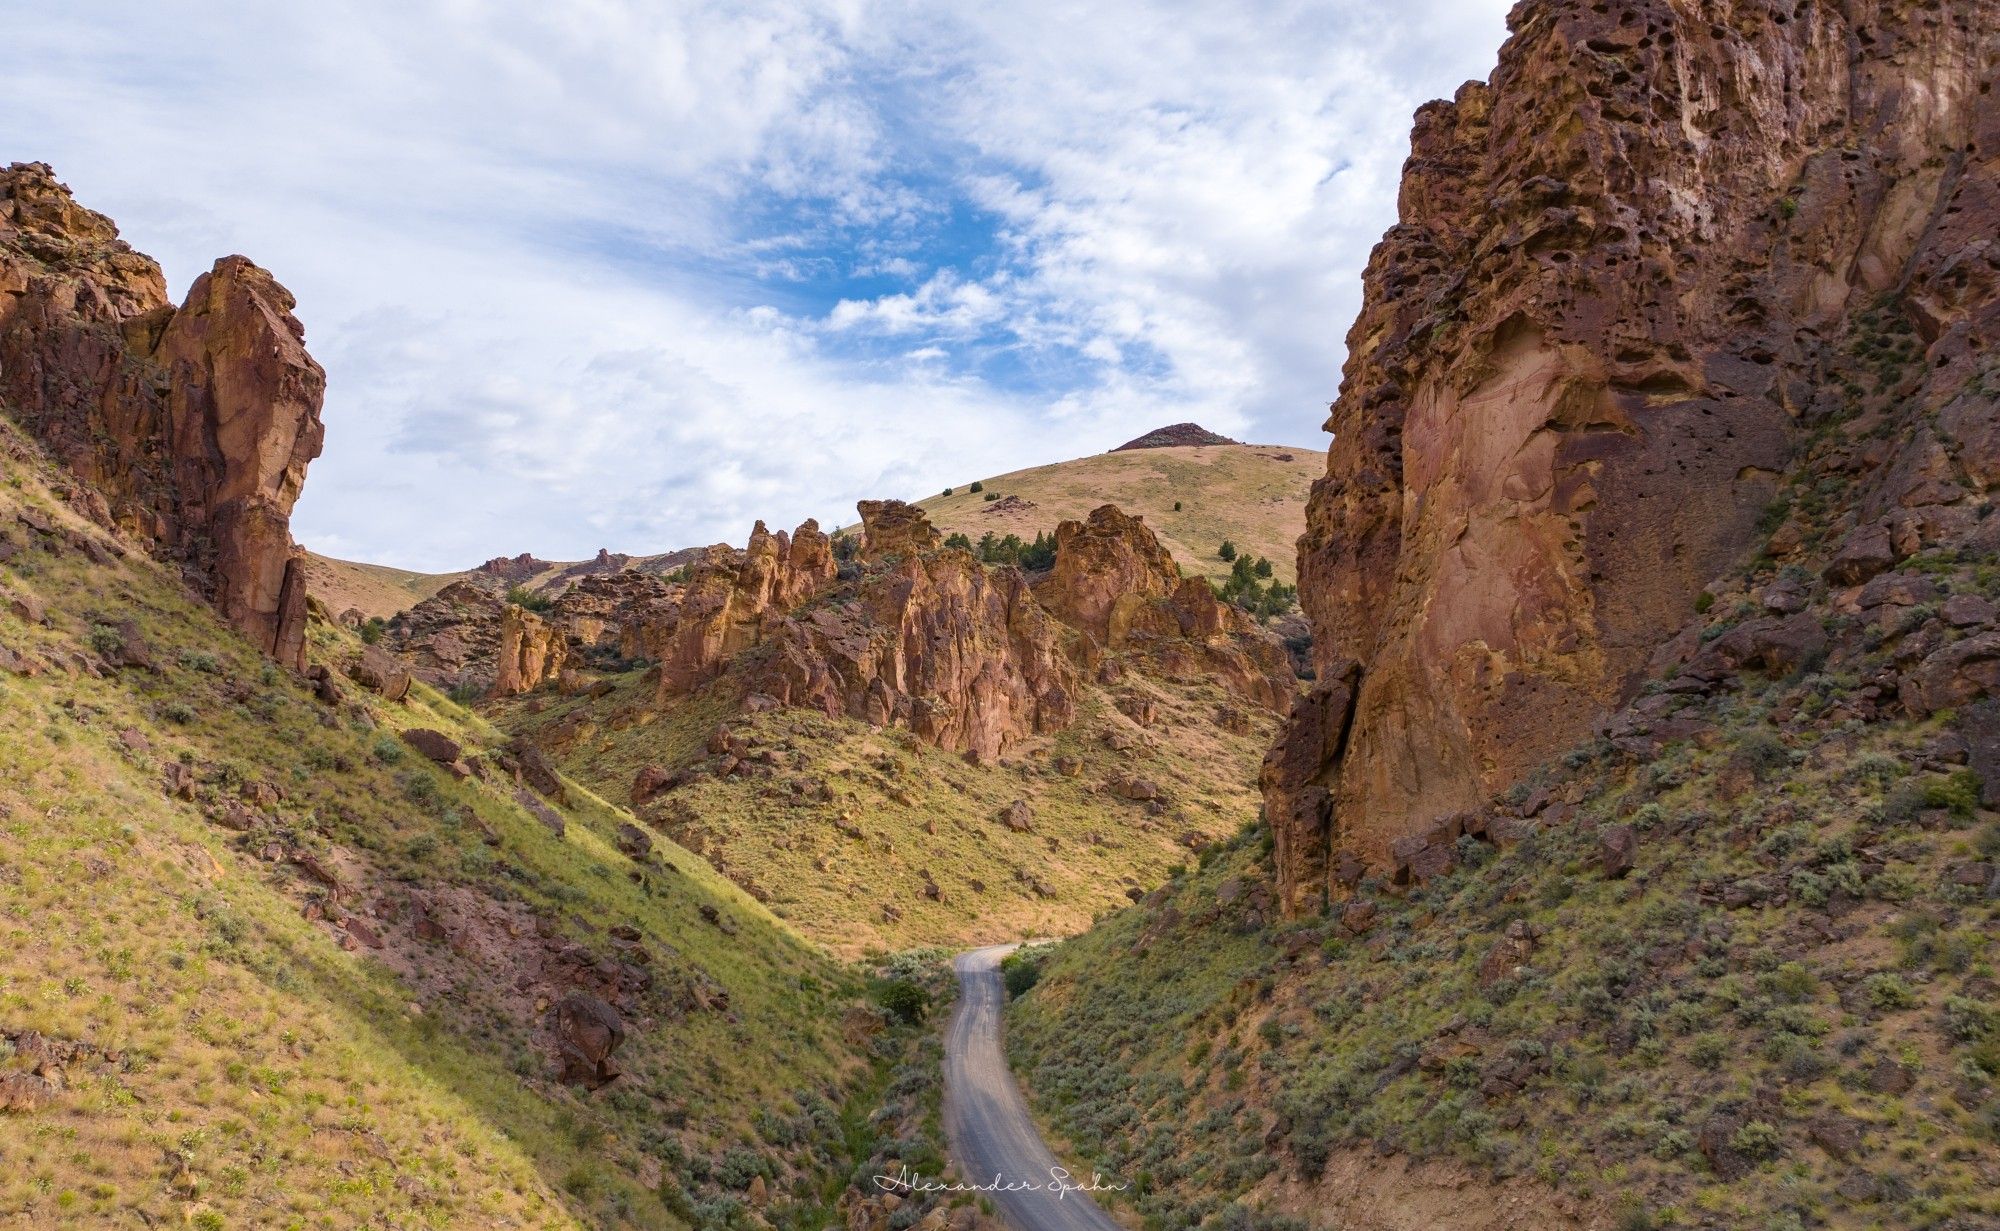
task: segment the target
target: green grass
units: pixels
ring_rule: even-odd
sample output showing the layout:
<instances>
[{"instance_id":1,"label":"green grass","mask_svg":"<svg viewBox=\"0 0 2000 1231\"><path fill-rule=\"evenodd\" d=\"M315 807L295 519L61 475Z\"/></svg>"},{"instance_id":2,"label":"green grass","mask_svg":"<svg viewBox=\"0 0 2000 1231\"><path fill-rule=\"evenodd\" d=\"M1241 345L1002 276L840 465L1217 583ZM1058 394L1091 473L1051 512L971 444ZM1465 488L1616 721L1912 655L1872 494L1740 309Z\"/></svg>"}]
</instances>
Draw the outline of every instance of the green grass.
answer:
<instances>
[{"instance_id":1,"label":"green grass","mask_svg":"<svg viewBox=\"0 0 2000 1231\"><path fill-rule=\"evenodd\" d=\"M608 698L514 700L492 708L491 717L510 730L533 731L569 774L609 798L625 798L640 767L718 766L705 745L720 723L754 749L752 774L700 777L640 810L750 890L787 924L843 955L1064 934L1086 928L1095 914L1128 903L1127 889L1152 887L1191 856L1185 837L1219 837L1255 799L1249 785L1271 727L1265 716L1239 734L1218 729L1212 715L1229 699L1208 683L1153 684L1159 712L1151 729L1137 728L1093 689L1076 726L1017 748L997 765L974 766L909 734L796 710L743 716L727 683L657 710L640 674L633 673ZM1173 805L1160 816L1101 790L1115 776L1148 776L1168 790ZM1030 802L1033 831L1013 833L997 818L1014 799ZM1113 730L1132 745L1120 752L1103 739ZM773 759L767 774L754 757L767 750ZM943 900L927 896L926 884L937 884Z\"/></svg>"},{"instance_id":2,"label":"green grass","mask_svg":"<svg viewBox=\"0 0 2000 1231\"><path fill-rule=\"evenodd\" d=\"M0 643L50 657L87 648L93 625L135 620L162 668L155 674L0 676L0 1038L31 1031L108 1050L112 1057L73 1064L52 1107L0 1116L0 1218L35 1225L119 1225L139 1219L223 1226L341 1226L387 1217L407 1226L683 1224L661 1199L658 1176L679 1176L696 1209L727 1197L722 1159L744 1150L784 1188L816 1189L845 1168L837 1133L773 1144L757 1136L761 1116L811 1120L812 1107L842 1105L883 1059L855 1049L839 1026L861 983L691 854L662 840L655 849L678 870L639 872L612 843L627 814L574 783L560 839L513 801L511 784L459 781L386 734L406 726L435 727L486 756L504 737L481 719L420 685L405 704L385 705L342 679L350 704L336 714L213 619L166 571L136 553L113 567L32 549L0 568L0 586L45 600L54 625L30 628L0 610ZM643 932L660 996L643 1000L619 1059L628 1075L588 1097L555 1081L545 1014L505 976L539 949L538 933L606 955L614 923ZM480 909L517 930L469 952L415 940L408 918L369 917L387 946L344 948L333 925L309 917L323 892L276 853L309 850L361 891L343 907L362 911L415 894ZM50 496L34 463L8 461L0 525L30 503L83 530ZM314 624L311 657L336 665L360 647L348 632ZM249 836L208 819L239 799L269 817ZM191 803L168 797L161 784L170 763L191 766L200 786ZM728 1009L682 1009L674 992L686 984L727 991ZM0 1075L29 1067L0 1042ZM701 916L707 905L734 925L729 936ZM808 1200L785 1225L812 1225Z\"/></svg>"}]
</instances>

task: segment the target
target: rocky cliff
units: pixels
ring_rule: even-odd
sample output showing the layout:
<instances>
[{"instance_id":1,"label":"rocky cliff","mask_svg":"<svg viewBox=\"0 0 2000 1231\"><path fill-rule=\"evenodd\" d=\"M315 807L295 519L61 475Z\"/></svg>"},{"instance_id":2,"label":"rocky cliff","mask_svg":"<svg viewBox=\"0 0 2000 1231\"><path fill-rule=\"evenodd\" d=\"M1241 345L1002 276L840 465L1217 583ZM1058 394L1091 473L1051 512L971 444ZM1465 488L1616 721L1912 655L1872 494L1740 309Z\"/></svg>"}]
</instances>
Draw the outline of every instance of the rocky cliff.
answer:
<instances>
[{"instance_id":1,"label":"rocky cliff","mask_svg":"<svg viewBox=\"0 0 2000 1231\"><path fill-rule=\"evenodd\" d=\"M289 536L289 514L324 436L319 417L325 374L306 352L292 296L262 269L240 256L225 257L195 282L181 308L170 304L160 266L121 241L110 219L79 206L44 164L14 164L0 174L0 402L82 481L86 510L179 562L226 619L274 657L295 669L304 668L304 565Z\"/></svg>"},{"instance_id":2,"label":"rocky cliff","mask_svg":"<svg viewBox=\"0 0 2000 1231\"><path fill-rule=\"evenodd\" d=\"M1313 624L1319 681L1267 762L1264 782L1284 906L1297 911L1390 857L1391 843L1508 789L1529 769L1580 743L1633 695L1654 652L1691 618L1709 581L1764 542L1762 517L1805 442L1837 429L1861 437L1878 422L1910 426L1855 442L1854 474L1887 476L1826 548L1877 561L1966 542L1987 506L1996 453L1991 367L2000 212L2000 113L1991 100L2000 10L1995 3L1822 5L1530 2L1515 8L1497 72L1418 113L1395 226L1373 253L1330 430L1335 439L1300 542L1301 599ZM1802 527L1782 526L1770 549L1813 557Z\"/></svg>"}]
</instances>

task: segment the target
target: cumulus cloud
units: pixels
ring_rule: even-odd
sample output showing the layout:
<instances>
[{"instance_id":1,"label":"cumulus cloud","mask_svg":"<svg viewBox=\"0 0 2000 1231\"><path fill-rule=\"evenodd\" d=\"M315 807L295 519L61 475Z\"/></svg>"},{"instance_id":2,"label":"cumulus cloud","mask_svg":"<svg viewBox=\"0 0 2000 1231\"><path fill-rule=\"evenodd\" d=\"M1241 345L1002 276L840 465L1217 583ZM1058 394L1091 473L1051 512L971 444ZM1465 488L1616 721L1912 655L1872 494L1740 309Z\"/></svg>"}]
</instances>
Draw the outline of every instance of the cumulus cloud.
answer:
<instances>
[{"instance_id":1,"label":"cumulus cloud","mask_svg":"<svg viewBox=\"0 0 2000 1231\"><path fill-rule=\"evenodd\" d=\"M919 5L905 0L542 0L538 3L264 6L107 0L15 13L1 56L0 156L46 160L184 288L218 254L252 254L297 292L312 349L329 370L328 442L294 522L303 541L328 553L438 570L521 549L559 558L742 538L752 519L845 521L861 495L915 495L992 472L1101 449L1162 422L1191 418L1254 439L1313 444L1336 381L1365 253L1389 221L1413 106L1489 69L1502 32L1503 0L1296 3Z\"/></svg>"}]
</instances>

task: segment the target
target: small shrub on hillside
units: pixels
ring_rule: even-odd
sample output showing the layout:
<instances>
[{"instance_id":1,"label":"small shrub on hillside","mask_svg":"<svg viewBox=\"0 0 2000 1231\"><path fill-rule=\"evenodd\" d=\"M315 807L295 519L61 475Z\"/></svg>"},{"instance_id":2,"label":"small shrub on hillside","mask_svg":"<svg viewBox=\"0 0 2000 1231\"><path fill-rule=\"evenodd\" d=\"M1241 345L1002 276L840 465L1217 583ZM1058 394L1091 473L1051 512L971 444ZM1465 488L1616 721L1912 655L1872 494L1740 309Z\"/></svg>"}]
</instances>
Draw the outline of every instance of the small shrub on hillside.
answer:
<instances>
[{"instance_id":1,"label":"small shrub on hillside","mask_svg":"<svg viewBox=\"0 0 2000 1231\"><path fill-rule=\"evenodd\" d=\"M969 485L969 492L978 493L984 491L984 485L982 481L975 481Z\"/></svg>"},{"instance_id":2,"label":"small shrub on hillside","mask_svg":"<svg viewBox=\"0 0 2000 1231\"><path fill-rule=\"evenodd\" d=\"M177 659L179 666L185 669L215 675L220 669L219 662L214 654L203 651L188 649L181 652Z\"/></svg>"},{"instance_id":3,"label":"small shrub on hillside","mask_svg":"<svg viewBox=\"0 0 2000 1231\"><path fill-rule=\"evenodd\" d=\"M1219 546L1217 554L1220 559L1226 562L1233 561L1237 558L1238 552L1232 541L1225 539Z\"/></svg>"},{"instance_id":4,"label":"small shrub on hillside","mask_svg":"<svg viewBox=\"0 0 2000 1231\"><path fill-rule=\"evenodd\" d=\"M1007 996L1011 999L1024 995L1038 983L1047 953L1046 949L1022 949L1008 955L1000 964Z\"/></svg>"},{"instance_id":5,"label":"small shrub on hillside","mask_svg":"<svg viewBox=\"0 0 2000 1231\"><path fill-rule=\"evenodd\" d=\"M1870 978L1865 986L1870 1005L1879 1011L1891 1011L1911 1008L1915 1002L1914 992L1901 977L1893 974L1881 974Z\"/></svg>"},{"instance_id":6,"label":"small shrub on hillside","mask_svg":"<svg viewBox=\"0 0 2000 1231\"><path fill-rule=\"evenodd\" d=\"M1954 772L1944 779L1927 782L1923 789L1923 801L1926 807L1946 809L1956 817L1969 818L1978 806L1981 787L1980 777L1975 771L1967 769Z\"/></svg>"},{"instance_id":7,"label":"small shrub on hillside","mask_svg":"<svg viewBox=\"0 0 2000 1231\"><path fill-rule=\"evenodd\" d=\"M192 723L197 716L195 709L185 701L171 701L162 706L159 715L166 721L181 725Z\"/></svg>"},{"instance_id":8,"label":"small shrub on hillside","mask_svg":"<svg viewBox=\"0 0 2000 1231\"><path fill-rule=\"evenodd\" d=\"M403 759L405 748L403 744L395 735L386 732L379 735L372 747L372 755L380 763L386 765L395 765Z\"/></svg>"},{"instance_id":9,"label":"small shrub on hillside","mask_svg":"<svg viewBox=\"0 0 2000 1231\"><path fill-rule=\"evenodd\" d=\"M1776 1156L1782 1144L1782 1137L1775 1127L1765 1122L1753 1120L1745 1123L1733 1134L1730 1144L1735 1151L1749 1158L1760 1160L1768 1159Z\"/></svg>"},{"instance_id":10,"label":"small shrub on hillside","mask_svg":"<svg viewBox=\"0 0 2000 1231\"><path fill-rule=\"evenodd\" d=\"M87 641L92 650L103 656L109 656L119 651L123 645L123 639L115 628L105 624L93 624L87 637Z\"/></svg>"},{"instance_id":11,"label":"small shrub on hillside","mask_svg":"<svg viewBox=\"0 0 2000 1231\"><path fill-rule=\"evenodd\" d=\"M387 628L386 622L380 617L373 617L364 622L359 630L359 635L364 644L371 645L379 643Z\"/></svg>"},{"instance_id":12,"label":"small shrub on hillside","mask_svg":"<svg viewBox=\"0 0 2000 1231\"><path fill-rule=\"evenodd\" d=\"M919 1025L927 1018L931 1003L931 995L922 987L910 979L885 980L874 989L874 998L877 1004L892 1016L909 1025Z\"/></svg>"},{"instance_id":13,"label":"small shrub on hillside","mask_svg":"<svg viewBox=\"0 0 2000 1231\"><path fill-rule=\"evenodd\" d=\"M1960 996L1953 996L1946 999L1943 1010L1943 1024L1946 1033L1957 1042L1974 1042L1992 1033L1995 1026L1995 1011L1976 1000Z\"/></svg>"}]
</instances>

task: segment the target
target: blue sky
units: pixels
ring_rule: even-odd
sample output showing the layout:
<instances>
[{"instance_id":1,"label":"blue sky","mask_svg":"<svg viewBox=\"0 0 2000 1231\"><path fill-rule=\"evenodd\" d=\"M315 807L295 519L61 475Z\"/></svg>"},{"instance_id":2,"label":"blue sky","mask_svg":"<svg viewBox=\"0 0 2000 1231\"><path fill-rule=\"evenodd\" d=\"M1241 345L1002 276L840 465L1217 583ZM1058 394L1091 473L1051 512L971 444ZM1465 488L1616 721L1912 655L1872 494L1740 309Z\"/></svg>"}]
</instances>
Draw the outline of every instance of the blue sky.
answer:
<instances>
[{"instance_id":1,"label":"blue sky","mask_svg":"<svg viewBox=\"0 0 2000 1231\"><path fill-rule=\"evenodd\" d=\"M1106 448L1161 423L1190 419L1250 440L1319 446L1368 249L1390 223L1413 108L1489 71L1504 33L1500 0L1185 5L1123 1L929 5L883 0L316 3L103 3L12 7L0 51L0 158L43 160L162 263L177 295L217 256L240 251L272 269L297 295L311 350L329 370L328 443L294 519L299 539L331 554L436 570L528 549L551 559L743 539L752 520L845 522L857 497L921 495L951 483Z\"/></svg>"}]
</instances>

